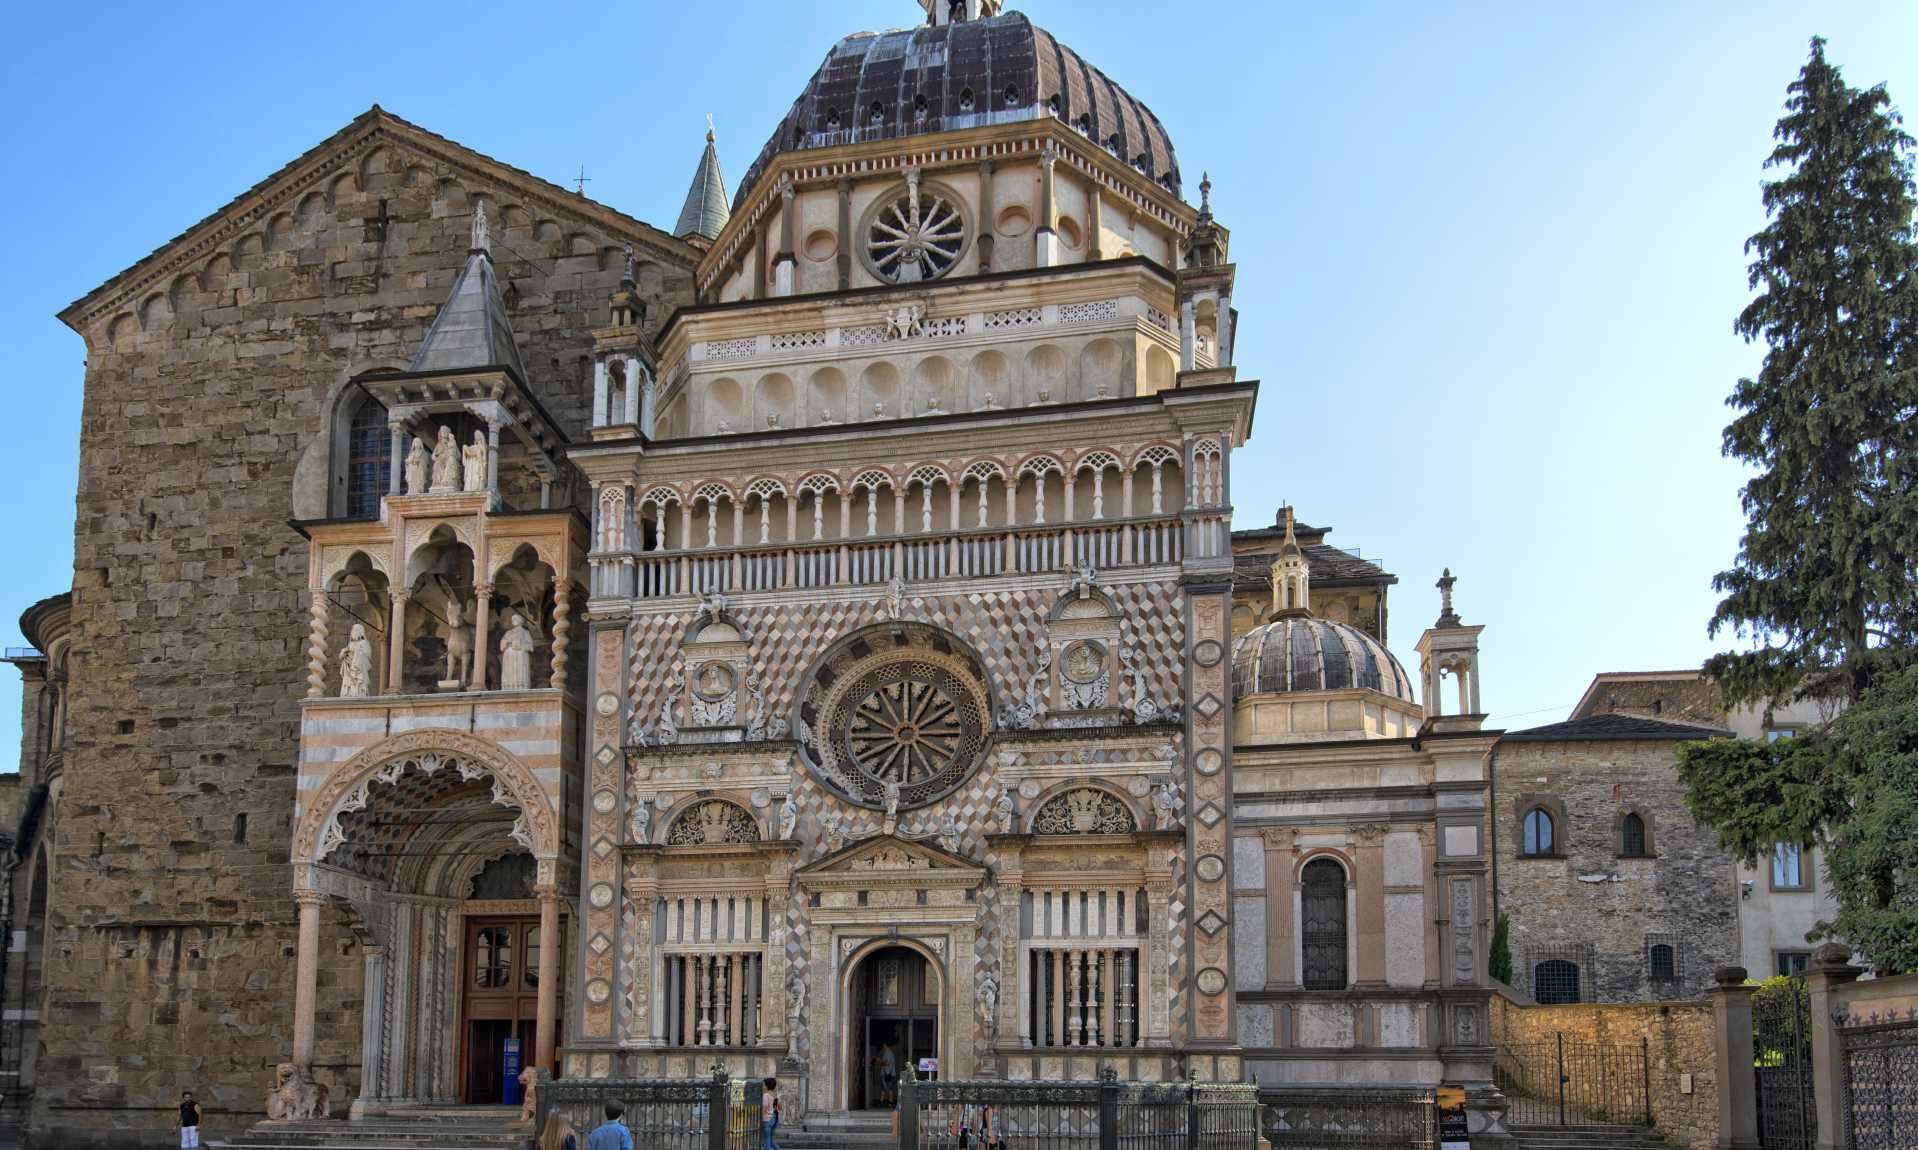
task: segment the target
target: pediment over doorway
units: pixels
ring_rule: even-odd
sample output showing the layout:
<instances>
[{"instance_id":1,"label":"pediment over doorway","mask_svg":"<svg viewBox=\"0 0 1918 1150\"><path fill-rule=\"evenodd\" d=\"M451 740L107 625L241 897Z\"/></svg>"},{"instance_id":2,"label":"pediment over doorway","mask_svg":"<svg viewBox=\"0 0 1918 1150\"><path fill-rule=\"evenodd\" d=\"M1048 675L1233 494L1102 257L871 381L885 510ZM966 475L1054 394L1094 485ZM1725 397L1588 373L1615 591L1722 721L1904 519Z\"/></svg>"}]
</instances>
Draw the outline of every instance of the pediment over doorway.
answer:
<instances>
[{"instance_id":1,"label":"pediment over doorway","mask_svg":"<svg viewBox=\"0 0 1918 1150\"><path fill-rule=\"evenodd\" d=\"M865 887L895 883L926 887L973 889L986 880L988 870L976 863L926 843L885 835L880 835L851 844L800 869L795 877L803 890L853 886Z\"/></svg>"}]
</instances>

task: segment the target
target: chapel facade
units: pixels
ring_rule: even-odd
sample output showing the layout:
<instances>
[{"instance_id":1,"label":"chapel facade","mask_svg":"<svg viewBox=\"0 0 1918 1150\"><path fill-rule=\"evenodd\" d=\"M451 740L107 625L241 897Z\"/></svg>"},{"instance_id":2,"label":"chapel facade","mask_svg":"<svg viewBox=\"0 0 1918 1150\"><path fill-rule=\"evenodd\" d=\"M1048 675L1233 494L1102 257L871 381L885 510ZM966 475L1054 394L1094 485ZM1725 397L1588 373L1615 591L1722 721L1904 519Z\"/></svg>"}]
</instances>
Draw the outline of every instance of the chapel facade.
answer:
<instances>
[{"instance_id":1,"label":"chapel facade","mask_svg":"<svg viewBox=\"0 0 1918 1150\"><path fill-rule=\"evenodd\" d=\"M807 1112L885 1107L904 1065L943 1077L1213 1079L1283 1084L1462 1085L1488 1100L1489 733L1479 700L1476 629L1447 609L1420 641L1416 680L1386 649L1390 575L1283 512L1273 528L1233 533L1232 456L1251 438L1257 386L1236 367L1229 235L1148 108L1042 29L991 0L928 0L920 26L839 40L727 201L712 136L671 236L375 111L65 313L90 344L62 791L54 804L46 937L73 971L49 975L36 1121L106 1146L118 1134L85 1104L150 1105L197 1069L232 1112L367 1114L497 1099L508 1048L565 1077L779 1076ZM87 1077L106 1044L198 1034L215 1068L163 1053L108 1092ZM121 966L166 955L170 1017L86 997ZM242 580L258 615L215 627L180 611L169 580ZM208 654L188 696L147 668L138 619ZM129 914L135 870L203 839L211 873L172 872ZM269 382L293 414L270 432L176 435L179 426L246 424ZM148 800L107 802L125 762L148 763ZM120 452L154 492L86 480ZM276 561L234 563L233 540L272 538ZM225 507L193 495L194 484L247 488ZM273 865L221 874L218 862L259 850ZM198 730L198 761L176 748L177 725ZM162 409L149 435L110 424Z\"/></svg>"}]
</instances>

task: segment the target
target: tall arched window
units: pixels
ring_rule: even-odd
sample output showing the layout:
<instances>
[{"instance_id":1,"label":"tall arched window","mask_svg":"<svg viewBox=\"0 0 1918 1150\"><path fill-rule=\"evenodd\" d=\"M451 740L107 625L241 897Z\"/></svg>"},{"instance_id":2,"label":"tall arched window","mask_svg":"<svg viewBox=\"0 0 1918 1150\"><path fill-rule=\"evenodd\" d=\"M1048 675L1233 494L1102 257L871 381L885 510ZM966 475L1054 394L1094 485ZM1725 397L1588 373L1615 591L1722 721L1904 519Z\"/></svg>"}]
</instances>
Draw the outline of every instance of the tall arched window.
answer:
<instances>
[{"instance_id":1,"label":"tall arched window","mask_svg":"<svg viewBox=\"0 0 1918 1150\"><path fill-rule=\"evenodd\" d=\"M347 389L336 409L332 443L333 474L330 515L365 519L378 515L381 497L387 493L390 476L390 444L386 410L379 402L356 387Z\"/></svg>"},{"instance_id":2,"label":"tall arched window","mask_svg":"<svg viewBox=\"0 0 1918 1150\"><path fill-rule=\"evenodd\" d=\"M1321 857L1308 862L1302 872L1302 916L1303 986L1313 990L1339 990L1347 987L1347 928L1346 877L1344 869L1336 860Z\"/></svg>"},{"instance_id":3,"label":"tall arched window","mask_svg":"<svg viewBox=\"0 0 1918 1150\"><path fill-rule=\"evenodd\" d=\"M1635 812L1626 814L1621 821L1620 832L1620 856L1630 858L1642 858L1648 856L1646 828L1643 818Z\"/></svg>"},{"instance_id":4,"label":"tall arched window","mask_svg":"<svg viewBox=\"0 0 1918 1150\"><path fill-rule=\"evenodd\" d=\"M1527 812L1523 819L1522 854L1526 856L1552 856L1556 849L1554 819L1544 808L1534 808Z\"/></svg>"}]
</instances>

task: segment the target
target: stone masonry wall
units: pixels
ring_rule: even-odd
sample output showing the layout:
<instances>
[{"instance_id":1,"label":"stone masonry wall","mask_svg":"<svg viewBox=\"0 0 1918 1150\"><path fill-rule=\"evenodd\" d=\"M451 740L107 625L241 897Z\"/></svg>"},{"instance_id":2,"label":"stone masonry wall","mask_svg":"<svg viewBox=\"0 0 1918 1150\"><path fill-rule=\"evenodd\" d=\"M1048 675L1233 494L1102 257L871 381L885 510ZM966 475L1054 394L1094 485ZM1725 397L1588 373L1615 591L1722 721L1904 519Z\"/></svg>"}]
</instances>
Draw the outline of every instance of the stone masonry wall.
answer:
<instances>
[{"instance_id":1,"label":"stone masonry wall","mask_svg":"<svg viewBox=\"0 0 1918 1150\"><path fill-rule=\"evenodd\" d=\"M1714 969L1737 962L1736 883L1732 862L1717 846L1714 831L1696 823L1684 805L1672 740L1594 740L1575 742L1500 742L1495 755L1498 909L1510 918L1515 985L1535 995L1534 968L1537 962L1558 957L1580 965L1580 1001L1644 1001L1698 996L1710 988ZM1521 858L1523 815L1535 805L1552 812L1559 853L1547 858ZM1638 813L1647 825L1650 858L1620 857L1620 821L1627 810ZM1678 979L1654 981L1649 972L1648 945L1656 940L1676 947Z\"/></svg>"},{"instance_id":2,"label":"stone masonry wall","mask_svg":"<svg viewBox=\"0 0 1918 1150\"><path fill-rule=\"evenodd\" d=\"M615 217L527 180L374 111L282 175L250 193L242 224L145 298L79 321L89 345L76 513L70 732L58 827L43 1053L32 1144L64 1147L153 1145L170 1126L180 1090L197 1090L213 1137L257 1120L275 1064L289 1056L295 924L288 857L305 627L305 545L287 519L326 515L329 415L347 379L371 367L404 367L468 253L472 204L485 197L494 252L533 387L562 427L578 432L590 405L589 328L609 321L606 302L622 271ZM361 953L350 925L330 906L323 921L316 1066L340 1112L357 1091ZM651 327L690 297L689 250L630 226L640 250Z\"/></svg>"},{"instance_id":3,"label":"stone masonry wall","mask_svg":"<svg viewBox=\"0 0 1918 1150\"><path fill-rule=\"evenodd\" d=\"M1492 1040L1497 1047L1549 1046L1561 1033L1568 1043L1575 1041L1631 1051L1646 1043L1651 1112L1655 1126L1673 1143L1694 1150L1712 1150L1718 1139L1718 1083L1713 1044L1713 1010L1708 1000L1545 1007L1516 1003L1502 994L1494 996L1491 1020Z\"/></svg>"}]
</instances>

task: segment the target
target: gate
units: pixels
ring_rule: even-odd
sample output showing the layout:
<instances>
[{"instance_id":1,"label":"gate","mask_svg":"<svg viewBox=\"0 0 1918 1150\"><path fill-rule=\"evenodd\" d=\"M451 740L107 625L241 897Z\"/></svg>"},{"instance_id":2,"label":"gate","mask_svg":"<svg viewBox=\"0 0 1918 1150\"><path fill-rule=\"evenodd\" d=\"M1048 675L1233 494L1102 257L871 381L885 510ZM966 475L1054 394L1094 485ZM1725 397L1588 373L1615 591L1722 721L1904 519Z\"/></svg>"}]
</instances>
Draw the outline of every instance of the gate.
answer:
<instances>
[{"instance_id":1,"label":"gate","mask_svg":"<svg viewBox=\"0 0 1918 1150\"><path fill-rule=\"evenodd\" d=\"M761 1080L732 1078L717 1065L710 1079L550 1079L541 1070L535 1095L536 1125L543 1144L559 1144L569 1132L583 1145L587 1133L602 1123L604 1104L617 1101L625 1110L619 1122L631 1132L636 1146L651 1150L756 1150L760 1143L759 1114L763 1090Z\"/></svg>"},{"instance_id":2,"label":"gate","mask_svg":"<svg viewBox=\"0 0 1918 1150\"><path fill-rule=\"evenodd\" d=\"M1816 1115L1813 1090L1809 992L1803 979L1794 977L1770 981L1753 994L1752 1002L1754 1063L1759 1140L1764 1150L1812 1150L1816 1136Z\"/></svg>"},{"instance_id":3,"label":"gate","mask_svg":"<svg viewBox=\"0 0 1918 1150\"><path fill-rule=\"evenodd\" d=\"M897 1115L898 1150L960 1150L967 1147L1003 1146L1016 1150L1257 1150L1259 1142L1259 1099L1255 1084L1182 1082L1166 1083L1122 1083L1109 1068L1095 1081L1049 1081L1041 1082L917 1080L908 1074L901 1077Z\"/></svg>"},{"instance_id":4,"label":"gate","mask_svg":"<svg viewBox=\"0 0 1918 1150\"><path fill-rule=\"evenodd\" d=\"M1528 1126L1651 1125L1648 1037L1636 1045L1614 1045L1569 1039L1560 1031L1552 1041L1500 1046L1495 1058L1495 1082L1508 1100L1507 1121L1512 1124Z\"/></svg>"},{"instance_id":5,"label":"gate","mask_svg":"<svg viewBox=\"0 0 1918 1150\"><path fill-rule=\"evenodd\" d=\"M1844 1106L1851 1150L1905 1150L1918 1145L1918 1018L1911 1017L1881 1019L1873 1014L1863 1023L1837 1027L1844 1058Z\"/></svg>"}]
</instances>

